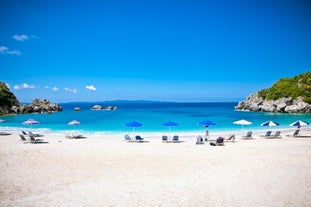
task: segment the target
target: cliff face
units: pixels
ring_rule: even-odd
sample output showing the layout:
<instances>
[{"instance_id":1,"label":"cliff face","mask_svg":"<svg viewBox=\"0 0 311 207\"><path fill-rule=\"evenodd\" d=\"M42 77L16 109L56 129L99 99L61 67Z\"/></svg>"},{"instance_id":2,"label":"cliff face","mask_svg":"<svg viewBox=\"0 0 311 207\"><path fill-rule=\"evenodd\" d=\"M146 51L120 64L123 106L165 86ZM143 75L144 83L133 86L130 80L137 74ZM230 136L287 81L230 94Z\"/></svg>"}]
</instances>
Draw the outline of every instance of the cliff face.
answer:
<instances>
[{"instance_id":1,"label":"cliff face","mask_svg":"<svg viewBox=\"0 0 311 207\"><path fill-rule=\"evenodd\" d=\"M235 109L239 110L256 111L271 112L286 113L311 113L311 104L310 104L303 102L301 97L297 99L297 100L290 97L288 98L283 98L276 100L272 100L268 101L258 96L258 93L254 94L252 94L246 98L246 100L239 102L237 106L235 106Z\"/></svg>"},{"instance_id":2,"label":"cliff face","mask_svg":"<svg viewBox=\"0 0 311 207\"><path fill-rule=\"evenodd\" d=\"M54 104L50 102L47 100L43 100L35 99L32 103L27 105L28 104L21 105L20 103L15 96L9 89L5 83L1 82L0 83L0 115L15 114L39 113L48 113L62 111L62 107L58 104Z\"/></svg>"}]
</instances>

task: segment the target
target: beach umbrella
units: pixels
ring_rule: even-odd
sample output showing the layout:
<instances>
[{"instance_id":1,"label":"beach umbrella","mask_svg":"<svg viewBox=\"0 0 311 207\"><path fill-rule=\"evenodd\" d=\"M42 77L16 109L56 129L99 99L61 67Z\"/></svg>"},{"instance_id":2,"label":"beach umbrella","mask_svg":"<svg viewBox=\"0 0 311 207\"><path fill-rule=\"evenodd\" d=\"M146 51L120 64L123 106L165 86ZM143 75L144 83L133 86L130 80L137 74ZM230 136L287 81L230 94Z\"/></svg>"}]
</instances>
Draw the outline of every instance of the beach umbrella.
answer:
<instances>
[{"instance_id":1,"label":"beach umbrella","mask_svg":"<svg viewBox=\"0 0 311 207\"><path fill-rule=\"evenodd\" d=\"M244 125L250 125L253 123L251 122L243 119L241 120L240 120L233 122L235 124L242 125L242 130L244 127Z\"/></svg>"},{"instance_id":2,"label":"beach umbrella","mask_svg":"<svg viewBox=\"0 0 311 207\"><path fill-rule=\"evenodd\" d=\"M217 124L215 123L214 122L209 120L204 120L206 121L202 121L197 124L205 126L206 130L205 134L206 138L207 139L208 139L209 133L207 129L209 126L213 126Z\"/></svg>"},{"instance_id":3,"label":"beach umbrella","mask_svg":"<svg viewBox=\"0 0 311 207\"><path fill-rule=\"evenodd\" d=\"M133 134L134 136L135 128L144 126L140 123L134 120L125 124L126 127L131 127L133 130Z\"/></svg>"},{"instance_id":4,"label":"beach umbrella","mask_svg":"<svg viewBox=\"0 0 311 207\"><path fill-rule=\"evenodd\" d=\"M23 122L23 124L28 125L30 125L31 127L32 130L32 126L34 124L39 124L39 122L33 119L28 119L27 121Z\"/></svg>"},{"instance_id":5,"label":"beach umbrella","mask_svg":"<svg viewBox=\"0 0 311 207\"><path fill-rule=\"evenodd\" d=\"M197 124L201 125L206 126L212 126L217 124L209 120L204 120L206 121L202 121Z\"/></svg>"},{"instance_id":6,"label":"beach umbrella","mask_svg":"<svg viewBox=\"0 0 311 207\"><path fill-rule=\"evenodd\" d=\"M289 125L290 126L298 126L296 127L300 126L298 127L309 125L309 123L304 121L298 120L294 122Z\"/></svg>"},{"instance_id":7,"label":"beach umbrella","mask_svg":"<svg viewBox=\"0 0 311 207\"><path fill-rule=\"evenodd\" d=\"M75 133L75 129L76 125L80 125L80 122L75 120L72 121L67 124L69 125L73 125L74 127L74 135Z\"/></svg>"},{"instance_id":8,"label":"beach umbrella","mask_svg":"<svg viewBox=\"0 0 311 207\"><path fill-rule=\"evenodd\" d=\"M261 124L261 126L277 126L280 124L276 122L269 120L271 121L267 121Z\"/></svg>"},{"instance_id":9,"label":"beach umbrella","mask_svg":"<svg viewBox=\"0 0 311 207\"><path fill-rule=\"evenodd\" d=\"M169 128L169 136L170 138L171 127L174 127L180 125L176 123L171 121L167 121L169 122L162 123L162 126L165 126Z\"/></svg>"}]
</instances>

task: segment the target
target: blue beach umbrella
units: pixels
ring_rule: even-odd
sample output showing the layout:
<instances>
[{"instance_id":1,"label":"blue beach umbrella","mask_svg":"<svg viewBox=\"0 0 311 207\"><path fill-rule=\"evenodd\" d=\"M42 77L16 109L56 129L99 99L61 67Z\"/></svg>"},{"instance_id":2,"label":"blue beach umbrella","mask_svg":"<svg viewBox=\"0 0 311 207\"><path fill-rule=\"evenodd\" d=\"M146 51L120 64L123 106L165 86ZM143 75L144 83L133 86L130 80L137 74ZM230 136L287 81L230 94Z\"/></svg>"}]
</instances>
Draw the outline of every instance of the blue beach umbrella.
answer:
<instances>
[{"instance_id":1,"label":"blue beach umbrella","mask_svg":"<svg viewBox=\"0 0 311 207\"><path fill-rule=\"evenodd\" d=\"M278 126L279 124L279 123L272 121L267 121L263 123L262 122L261 126Z\"/></svg>"},{"instance_id":2,"label":"blue beach umbrella","mask_svg":"<svg viewBox=\"0 0 311 207\"><path fill-rule=\"evenodd\" d=\"M294 122L289 125L290 126L300 126L298 127L303 126L309 125L309 123L304 121L298 120Z\"/></svg>"},{"instance_id":3,"label":"blue beach umbrella","mask_svg":"<svg viewBox=\"0 0 311 207\"><path fill-rule=\"evenodd\" d=\"M212 126L217 124L209 120L206 120L204 121L199 122L199 125L208 126Z\"/></svg>"},{"instance_id":4,"label":"blue beach umbrella","mask_svg":"<svg viewBox=\"0 0 311 207\"><path fill-rule=\"evenodd\" d=\"M137 127L141 127L144 126L140 123L134 120L125 124L126 127L132 127L133 131L133 135L134 134L136 126Z\"/></svg>"},{"instance_id":5,"label":"blue beach umbrella","mask_svg":"<svg viewBox=\"0 0 311 207\"><path fill-rule=\"evenodd\" d=\"M169 127L169 136L170 138L171 127L174 127L180 125L176 123L171 121L167 121L169 122L162 123L162 126L166 126Z\"/></svg>"}]
</instances>

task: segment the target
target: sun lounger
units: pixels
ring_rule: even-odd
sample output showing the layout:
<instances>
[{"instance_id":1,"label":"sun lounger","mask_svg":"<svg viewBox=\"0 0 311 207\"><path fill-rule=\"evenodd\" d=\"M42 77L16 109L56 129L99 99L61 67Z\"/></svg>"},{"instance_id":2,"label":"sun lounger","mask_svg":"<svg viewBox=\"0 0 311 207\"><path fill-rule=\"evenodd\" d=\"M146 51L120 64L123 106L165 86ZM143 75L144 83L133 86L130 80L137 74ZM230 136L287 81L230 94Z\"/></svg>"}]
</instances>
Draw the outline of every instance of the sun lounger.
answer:
<instances>
[{"instance_id":1,"label":"sun lounger","mask_svg":"<svg viewBox=\"0 0 311 207\"><path fill-rule=\"evenodd\" d=\"M31 135L29 136L30 138L30 142L34 144L41 143L49 143L47 142L46 142L42 139L37 139Z\"/></svg>"},{"instance_id":2,"label":"sun lounger","mask_svg":"<svg viewBox=\"0 0 311 207\"><path fill-rule=\"evenodd\" d=\"M0 136L4 136L11 135L11 133L5 132L0 132Z\"/></svg>"},{"instance_id":3,"label":"sun lounger","mask_svg":"<svg viewBox=\"0 0 311 207\"><path fill-rule=\"evenodd\" d=\"M29 130L29 135L30 135L34 137L43 137L44 135L39 134L35 134L30 131Z\"/></svg>"},{"instance_id":4,"label":"sun lounger","mask_svg":"<svg viewBox=\"0 0 311 207\"><path fill-rule=\"evenodd\" d=\"M135 137L135 141L138 142L144 142L144 138L140 137L142 136L136 135Z\"/></svg>"},{"instance_id":5,"label":"sun lounger","mask_svg":"<svg viewBox=\"0 0 311 207\"><path fill-rule=\"evenodd\" d=\"M29 136L29 134L24 131L22 131L22 134L26 136Z\"/></svg>"},{"instance_id":6,"label":"sun lounger","mask_svg":"<svg viewBox=\"0 0 311 207\"><path fill-rule=\"evenodd\" d=\"M132 140L130 136L126 134L125 136L124 134L124 140L129 142L133 141Z\"/></svg>"},{"instance_id":7,"label":"sun lounger","mask_svg":"<svg viewBox=\"0 0 311 207\"><path fill-rule=\"evenodd\" d=\"M197 145L200 144L204 144L203 138L200 136L198 136L197 139L196 143Z\"/></svg>"},{"instance_id":8,"label":"sun lounger","mask_svg":"<svg viewBox=\"0 0 311 207\"><path fill-rule=\"evenodd\" d=\"M222 137L218 137L216 141L216 146L224 146L224 138Z\"/></svg>"},{"instance_id":9,"label":"sun lounger","mask_svg":"<svg viewBox=\"0 0 311 207\"><path fill-rule=\"evenodd\" d=\"M281 131L276 131L275 134L270 136L269 138L281 138Z\"/></svg>"},{"instance_id":10,"label":"sun lounger","mask_svg":"<svg viewBox=\"0 0 311 207\"><path fill-rule=\"evenodd\" d=\"M248 131L246 135L247 136L243 136L240 138L245 139L253 139L252 135L252 131Z\"/></svg>"},{"instance_id":11,"label":"sun lounger","mask_svg":"<svg viewBox=\"0 0 311 207\"><path fill-rule=\"evenodd\" d=\"M19 137L20 135L21 141L23 141L25 143L30 143L30 141L26 139L24 135L20 134Z\"/></svg>"},{"instance_id":12,"label":"sun lounger","mask_svg":"<svg viewBox=\"0 0 311 207\"><path fill-rule=\"evenodd\" d=\"M229 134L229 137L223 141L230 142L235 142L235 134L231 134L230 136Z\"/></svg>"},{"instance_id":13,"label":"sun lounger","mask_svg":"<svg viewBox=\"0 0 311 207\"><path fill-rule=\"evenodd\" d=\"M180 136L177 135L173 136L172 142L176 142L175 143L179 142L179 137Z\"/></svg>"},{"instance_id":14,"label":"sun lounger","mask_svg":"<svg viewBox=\"0 0 311 207\"><path fill-rule=\"evenodd\" d=\"M68 133L65 135L66 138L71 139L79 139L86 138L86 137L82 135L79 135Z\"/></svg>"},{"instance_id":15,"label":"sun lounger","mask_svg":"<svg viewBox=\"0 0 311 207\"><path fill-rule=\"evenodd\" d=\"M300 129L299 131L299 129L295 131L293 135L294 136L299 136Z\"/></svg>"},{"instance_id":16,"label":"sun lounger","mask_svg":"<svg viewBox=\"0 0 311 207\"><path fill-rule=\"evenodd\" d=\"M267 131L265 135L263 135L263 137L268 138L271 136L272 131Z\"/></svg>"},{"instance_id":17,"label":"sun lounger","mask_svg":"<svg viewBox=\"0 0 311 207\"><path fill-rule=\"evenodd\" d=\"M168 142L168 136L164 135L162 137L162 142Z\"/></svg>"}]
</instances>

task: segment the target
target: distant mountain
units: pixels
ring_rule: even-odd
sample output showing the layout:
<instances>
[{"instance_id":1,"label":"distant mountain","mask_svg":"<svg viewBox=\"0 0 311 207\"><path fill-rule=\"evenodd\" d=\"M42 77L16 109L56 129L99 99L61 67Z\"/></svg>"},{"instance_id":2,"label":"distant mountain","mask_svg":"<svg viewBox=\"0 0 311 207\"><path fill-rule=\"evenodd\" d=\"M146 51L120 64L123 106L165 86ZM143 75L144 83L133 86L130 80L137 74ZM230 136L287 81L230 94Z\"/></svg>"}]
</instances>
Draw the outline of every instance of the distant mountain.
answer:
<instances>
[{"instance_id":1,"label":"distant mountain","mask_svg":"<svg viewBox=\"0 0 311 207\"><path fill-rule=\"evenodd\" d=\"M297 76L290 78L281 78L271 87L260 91L247 97L246 100L240 102L235 108L239 110L260 111L272 112L295 113L311 113L311 74L308 70L305 74L301 74Z\"/></svg>"}]
</instances>

